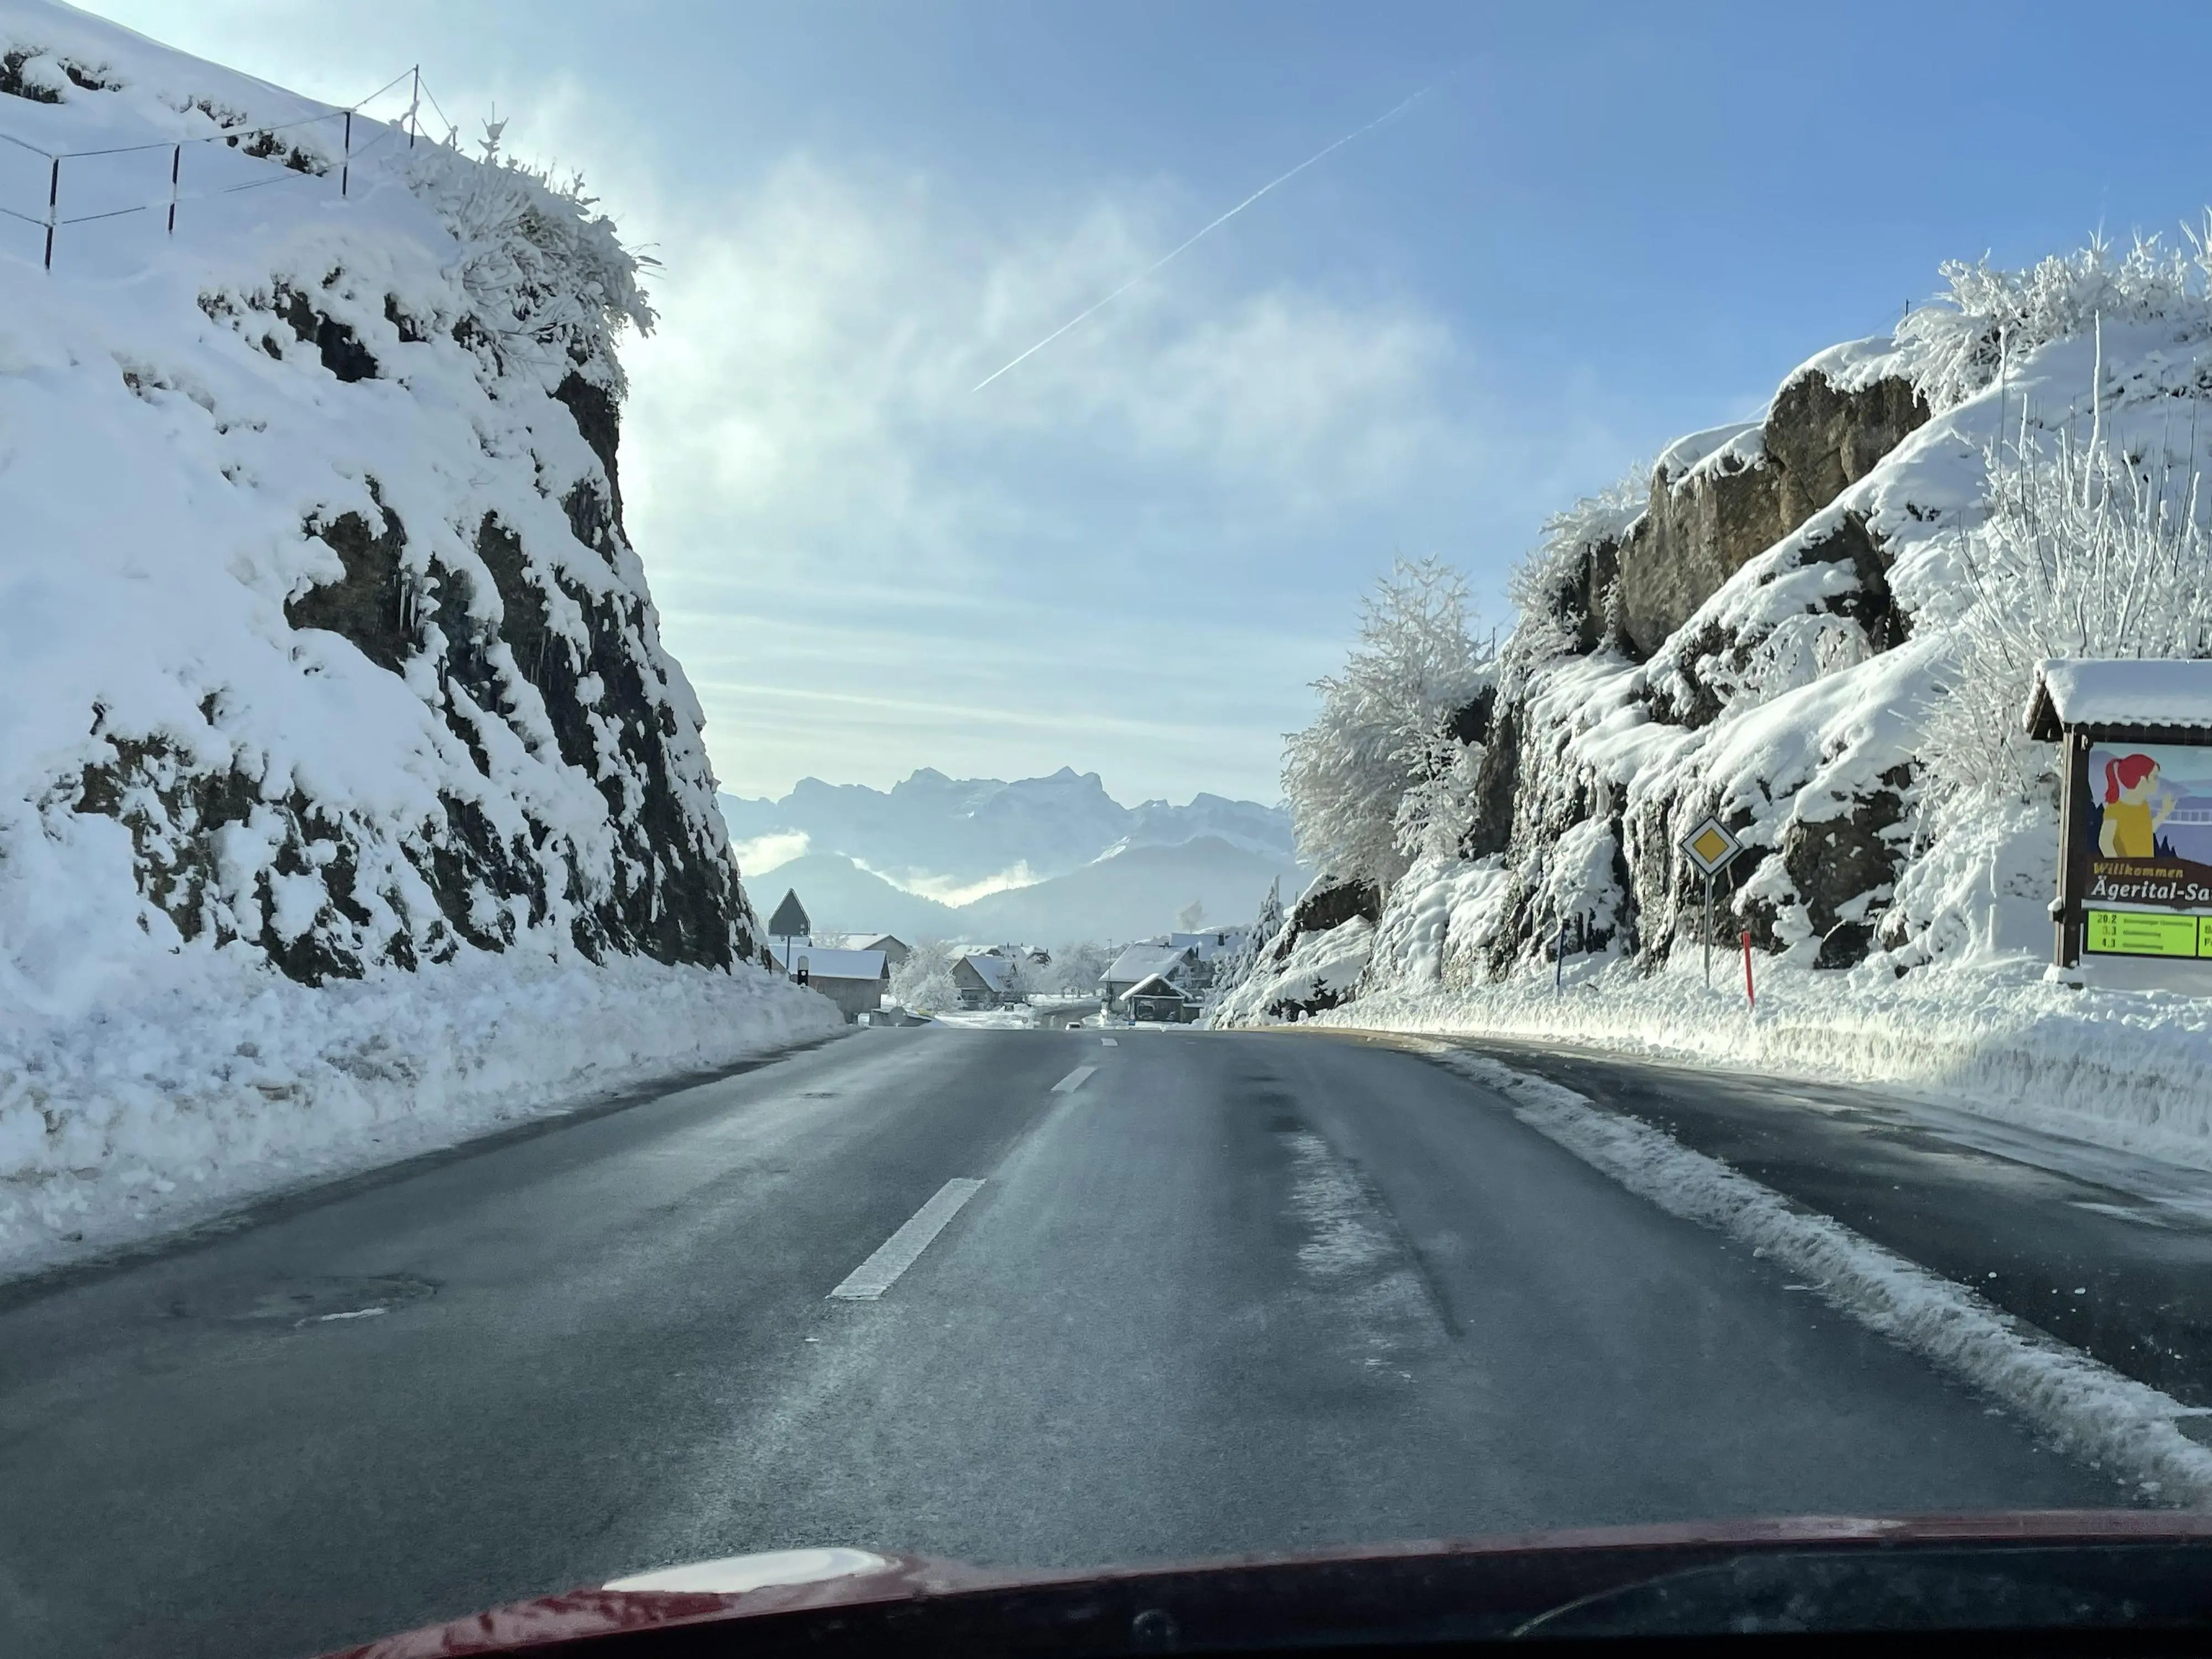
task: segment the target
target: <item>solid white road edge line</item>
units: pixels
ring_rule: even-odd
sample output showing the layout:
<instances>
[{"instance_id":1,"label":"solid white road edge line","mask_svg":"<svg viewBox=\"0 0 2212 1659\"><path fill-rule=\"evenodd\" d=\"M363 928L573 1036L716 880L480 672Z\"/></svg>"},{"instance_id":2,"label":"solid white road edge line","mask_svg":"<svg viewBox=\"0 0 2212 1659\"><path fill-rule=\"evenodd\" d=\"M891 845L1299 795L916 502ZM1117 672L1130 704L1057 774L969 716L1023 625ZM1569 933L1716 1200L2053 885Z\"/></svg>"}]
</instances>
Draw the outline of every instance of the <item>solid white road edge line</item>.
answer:
<instances>
[{"instance_id":1,"label":"solid white road edge line","mask_svg":"<svg viewBox=\"0 0 2212 1659\"><path fill-rule=\"evenodd\" d=\"M1054 1085L1051 1092L1057 1094L1069 1094L1080 1088L1085 1080L1097 1070L1097 1066L1086 1065L1077 1068Z\"/></svg>"},{"instance_id":2,"label":"solid white road edge line","mask_svg":"<svg viewBox=\"0 0 2212 1659\"><path fill-rule=\"evenodd\" d=\"M955 1178L949 1181L875 1251L829 1293L829 1299L877 1300L906 1272L984 1182L975 1178Z\"/></svg>"},{"instance_id":3,"label":"solid white road edge line","mask_svg":"<svg viewBox=\"0 0 2212 1659\"><path fill-rule=\"evenodd\" d=\"M2136 1480L2146 1494L2172 1504L2212 1504L2212 1452L2182 1434L2179 1419L2202 1414L2001 1310L1972 1291L1793 1201L1645 1123L1600 1108L1573 1091L1440 1042L1422 1047L1452 1069L1508 1097L1522 1121L1670 1213L1723 1231L1806 1278L1825 1300L1900 1346L1999 1400L2067 1450Z\"/></svg>"}]
</instances>

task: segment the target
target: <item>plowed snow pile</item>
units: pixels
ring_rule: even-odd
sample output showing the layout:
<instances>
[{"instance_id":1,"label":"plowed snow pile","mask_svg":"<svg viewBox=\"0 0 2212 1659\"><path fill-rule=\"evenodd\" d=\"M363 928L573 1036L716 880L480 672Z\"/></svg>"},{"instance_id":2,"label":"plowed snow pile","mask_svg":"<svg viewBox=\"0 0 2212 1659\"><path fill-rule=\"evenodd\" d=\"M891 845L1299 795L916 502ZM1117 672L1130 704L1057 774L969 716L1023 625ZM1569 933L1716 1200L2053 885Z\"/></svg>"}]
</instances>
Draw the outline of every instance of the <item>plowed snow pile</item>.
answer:
<instances>
[{"instance_id":1,"label":"plowed snow pile","mask_svg":"<svg viewBox=\"0 0 2212 1659\"><path fill-rule=\"evenodd\" d=\"M830 1005L752 968L757 929L731 860L690 689L661 645L643 570L622 528L615 449L623 382L612 346L621 327L652 324L635 261L583 197L490 152L480 159L296 97L43 0L0 5L0 1272L58 1257L319 1173L364 1164L651 1074L719 1063L834 1025Z\"/></svg>"}]
</instances>

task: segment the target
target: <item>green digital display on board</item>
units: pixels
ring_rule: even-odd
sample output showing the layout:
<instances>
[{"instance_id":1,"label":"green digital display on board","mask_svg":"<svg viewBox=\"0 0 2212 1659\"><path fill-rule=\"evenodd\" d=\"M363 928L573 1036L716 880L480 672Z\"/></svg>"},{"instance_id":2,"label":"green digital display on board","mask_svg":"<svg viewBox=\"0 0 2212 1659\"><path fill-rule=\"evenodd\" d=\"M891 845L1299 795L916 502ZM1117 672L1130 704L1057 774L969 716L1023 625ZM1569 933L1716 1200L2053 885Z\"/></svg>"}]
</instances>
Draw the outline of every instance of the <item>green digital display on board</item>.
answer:
<instances>
[{"instance_id":1,"label":"green digital display on board","mask_svg":"<svg viewBox=\"0 0 2212 1659\"><path fill-rule=\"evenodd\" d=\"M2092 953L2171 957L2196 957L2212 954L2212 918L2148 912L2090 909L2087 914L2085 948Z\"/></svg>"}]
</instances>

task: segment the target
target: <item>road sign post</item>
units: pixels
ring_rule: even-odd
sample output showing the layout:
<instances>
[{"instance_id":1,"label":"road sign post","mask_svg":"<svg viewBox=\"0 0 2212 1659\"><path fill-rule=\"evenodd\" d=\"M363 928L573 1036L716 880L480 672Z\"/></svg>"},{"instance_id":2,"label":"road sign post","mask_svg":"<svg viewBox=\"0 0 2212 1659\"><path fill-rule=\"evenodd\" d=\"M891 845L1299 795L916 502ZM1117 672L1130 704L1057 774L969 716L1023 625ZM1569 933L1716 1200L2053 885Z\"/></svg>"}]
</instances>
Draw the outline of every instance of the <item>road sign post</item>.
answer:
<instances>
[{"instance_id":1,"label":"road sign post","mask_svg":"<svg viewBox=\"0 0 2212 1659\"><path fill-rule=\"evenodd\" d=\"M1704 975L1706 986L1710 988L1711 966L1713 884L1715 876L1728 866L1743 850L1741 842L1716 817L1709 815L1694 826L1680 844L1683 854L1702 874L1704 885Z\"/></svg>"}]
</instances>

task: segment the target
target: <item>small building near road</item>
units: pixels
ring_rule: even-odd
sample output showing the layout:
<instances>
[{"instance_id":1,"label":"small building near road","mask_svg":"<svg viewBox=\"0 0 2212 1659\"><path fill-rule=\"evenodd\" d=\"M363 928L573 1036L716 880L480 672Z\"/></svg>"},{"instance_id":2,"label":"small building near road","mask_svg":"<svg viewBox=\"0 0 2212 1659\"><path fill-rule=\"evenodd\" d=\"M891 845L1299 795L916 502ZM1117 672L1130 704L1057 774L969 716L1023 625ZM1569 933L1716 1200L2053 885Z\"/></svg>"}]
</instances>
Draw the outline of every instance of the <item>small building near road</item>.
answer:
<instances>
[{"instance_id":1,"label":"small building near road","mask_svg":"<svg viewBox=\"0 0 2212 1659\"><path fill-rule=\"evenodd\" d=\"M1102 999L1109 1010L1121 1011L1125 997L1132 988L1156 974L1178 985L1188 983L1197 968L1198 956L1195 948L1146 944L1131 946L1124 950L1102 975L1098 983Z\"/></svg>"},{"instance_id":2,"label":"small building near road","mask_svg":"<svg viewBox=\"0 0 2212 1659\"><path fill-rule=\"evenodd\" d=\"M890 986L890 969L884 951L832 949L799 944L793 949L792 977L836 1003L849 1023L879 1008Z\"/></svg>"},{"instance_id":3,"label":"small building near road","mask_svg":"<svg viewBox=\"0 0 2212 1659\"><path fill-rule=\"evenodd\" d=\"M1198 999L1157 972L1131 987L1122 998L1130 1018L1138 1023L1190 1024L1197 1019L1200 1006Z\"/></svg>"},{"instance_id":4,"label":"small building near road","mask_svg":"<svg viewBox=\"0 0 2212 1659\"><path fill-rule=\"evenodd\" d=\"M963 1009L979 1010L1018 1003L1023 998L1016 963L1010 958L984 951L961 956L953 964L952 977Z\"/></svg>"}]
</instances>

